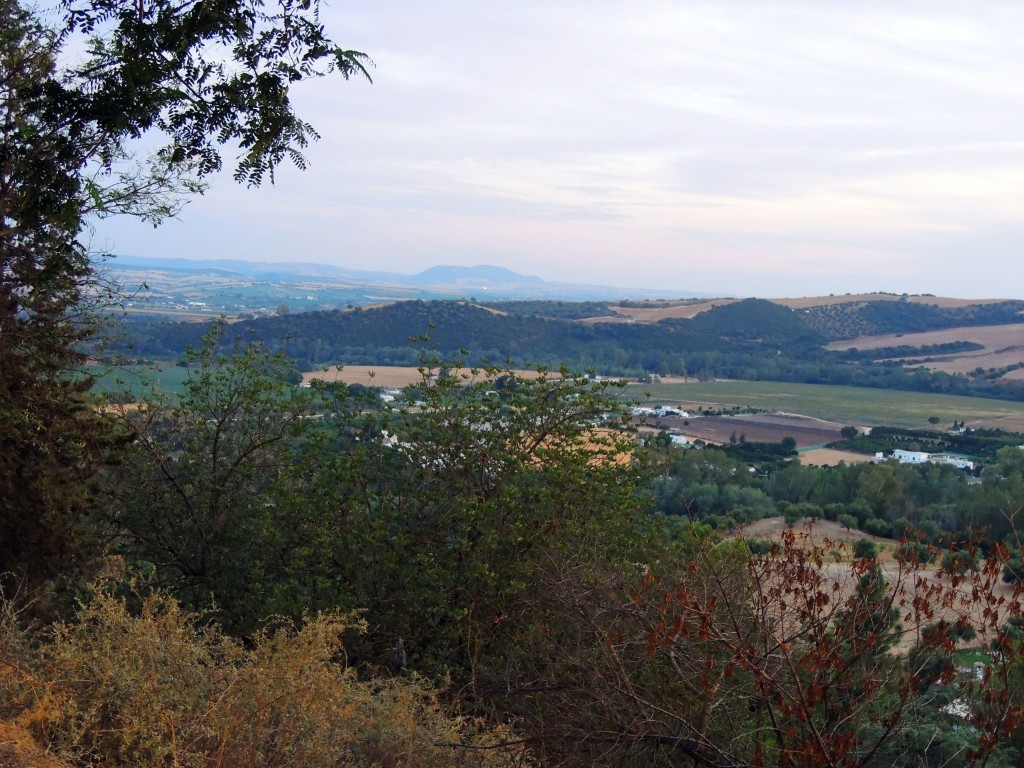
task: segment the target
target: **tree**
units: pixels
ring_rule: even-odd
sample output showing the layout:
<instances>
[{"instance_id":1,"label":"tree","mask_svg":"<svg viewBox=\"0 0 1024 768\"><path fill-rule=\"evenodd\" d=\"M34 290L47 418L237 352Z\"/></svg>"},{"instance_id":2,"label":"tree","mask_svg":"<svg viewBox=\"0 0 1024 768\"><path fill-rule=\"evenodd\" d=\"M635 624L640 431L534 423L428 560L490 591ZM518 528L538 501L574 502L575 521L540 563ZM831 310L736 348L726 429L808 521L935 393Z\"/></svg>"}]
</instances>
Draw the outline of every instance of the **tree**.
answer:
<instances>
[{"instance_id":1,"label":"tree","mask_svg":"<svg viewBox=\"0 0 1024 768\"><path fill-rule=\"evenodd\" d=\"M341 453L322 477L328 505L336 512L334 527L348 532L333 549L334 575L377 630L363 656L383 662L397 638L403 638L411 668L449 676L466 689L466 698L490 700L528 687L535 664L542 664L544 637L529 606L535 593L546 589L540 578L546 564L563 559L625 563L658 552L659 530L641 510L643 475L630 459L633 447L628 433L618 431L617 406L605 393L608 386L564 371L526 378L509 371L466 369L453 363L424 368L418 395L421 407L363 415L363 421L339 420ZM505 376L501 390L491 389L499 375ZM389 446L381 437L394 436Z\"/></svg>"},{"instance_id":2,"label":"tree","mask_svg":"<svg viewBox=\"0 0 1024 768\"><path fill-rule=\"evenodd\" d=\"M181 3L170 0L63 0L66 37L80 33L90 38L89 59L70 70L71 82L59 88L53 102L66 113L72 131L95 129L107 138L107 146L98 150L97 158L108 163L113 157L111 147L154 130L165 135L169 142L158 155L159 161L174 164L191 163L200 176L221 168L220 144L236 144L243 150L235 170L236 179L257 185L286 158L303 168L306 163L299 150L318 134L294 112L289 98L290 88L299 81L336 72L346 79L354 75L368 77L369 58L361 52L341 49L327 37L319 20L319 0L228 0L216 3Z\"/></svg>"},{"instance_id":3,"label":"tree","mask_svg":"<svg viewBox=\"0 0 1024 768\"><path fill-rule=\"evenodd\" d=\"M77 236L86 202L81 193L82 150L50 121L47 87L55 82L55 38L13 0L0 0L0 573L29 576L32 583L65 570L81 549L82 517L91 504L89 482L111 445L109 424L88 402L89 380L73 373L83 357L77 345L96 328L96 317L87 311L85 297L98 287L86 253Z\"/></svg>"},{"instance_id":4,"label":"tree","mask_svg":"<svg viewBox=\"0 0 1024 768\"><path fill-rule=\"evenodd\" d=\"M854 546L853 555L857 558L876 558L878 554L878 550L876 544L872 541L868 539L858 539Z\"/></svg>"},{"instance_id":5,"label":"tree","mask_svg":"<svg viewBox=\"0 0 1024 768\"><path fill-rule=\"evenodd\" d=\"M288 91L298 81L335 71L343 77L366 74L367 56L335 47L320 25L316 0L197 2L114 0L65 0L60 5L61 30L50 30L15 0L0 0L0 438L0 573L31 571L34 579L64 571L82 547L83 523L96 504L89 487L114 444L109 426L87 400L88 379L81 374L81 342L96 332L97 315L89 311L104 295L82 235L91 217L125 214L156 223L179 210L183 197L201 190L201 178L221 167L220 147L227 144L243 150L234 174L238 180L259 185L285 158L304 168L300 149L317 134L293 112ZM149 159L135 157L132 143L147 133L161 133L167 144ZM73 62L70 42L88 51L85 61Z\"/></svg>"},{"instance_id":6,"label":"tree","mask_svg":"<svg viewBox=\"0 0 1024 768\"><path fill-rule=\"evenodd\" d=\"M124 424L134 439L122 465L116 469L109 520L131 562L145 562L155 569L157 578L193 610L215 605L226 628L236 632L252 632L277 606L273 600L275 582L284 581L285 559L296 550L287 546L286 526L295 524L286 505L293 501L299 437L307 432L311 395L295 390L286 380L292 364L283 356L266 353L257 345L225 341L225 326L218 324L206 335L203 345L188 354L189 372L184 393L175 404L160 396L124 412Z\"/></svg>"},{"instance_id":7,"label":"tree","mask_svg":"<svg viewBox=\"0 0 1024 768\"><path fill-rule=\"evenodd\" d=\"M605 583L568 606L596 635L591 645L568 643L576 676L546 682L563 686L553 695L562 709L547 712L544 748L583 755L582 763L618 765L697 765L741 768L922 765L930 741L944 741L948 733L960 730L961 748L944 742L942 754L957 754L960 765L985 766L1011 730L1024 721L1024 706L1011 693L1024 652L1024 645L1011 639L1004 622L1021 611L1021 589L1008 596L998 588L999 553L963 582L944 586L931 574L901 565L884 576L876 560L859 558L842 571L826 565L846 548L814 545L808 538L788 530L767 555L746 558L738 545L691 538L691 564L683 575L645 573L635 585L620 583L618 595ZM971 631L996 643L1001 652L983 679L955 680L943 658ZM916 650L905 660L891 648L914 637ZM952 715L944 707L959 698L961 715ZM974 594L965 605L957 595Z\"/></svg>"}]
</instances>

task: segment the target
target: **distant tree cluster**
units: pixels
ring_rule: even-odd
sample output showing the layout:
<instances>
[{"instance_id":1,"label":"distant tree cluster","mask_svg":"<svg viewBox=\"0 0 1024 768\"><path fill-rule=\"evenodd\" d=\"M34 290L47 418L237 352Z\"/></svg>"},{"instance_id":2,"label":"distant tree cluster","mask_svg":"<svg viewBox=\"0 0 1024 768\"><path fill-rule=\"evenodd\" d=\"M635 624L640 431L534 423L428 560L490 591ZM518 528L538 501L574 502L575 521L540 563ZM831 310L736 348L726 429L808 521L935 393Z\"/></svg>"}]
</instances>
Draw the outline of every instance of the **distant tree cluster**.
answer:
<instances>
[{"instance_id":1,"label":"distant tree cluster","mask_svg":"<svg viewBox=\"0 0 1024 768\"><path fill-rule=\"evenodd\" d=\"M687 320L666 320L659 323L579 323L567 318L574 313L570 304L551 312L556 318L530 310L531 302L519 311L504 308L501 315L462 301L406 301L375 309L304 313L243 321L240 326L271 347L291 355L305 371L332 364L415 365L422 348L409 339L427 339L426 345L437 354L462 357L473 364L566 365L582 370L593 368L605 374L641 377L651 374L846 385L1019 399L1024 398L1024 383L986 376L972 377L904 367L897 359L879 363L877 353L827 352L822 347L826 337L810 329L801 315L773 302L752 299L726 304ZM154 324L135 320L125 327L127 342L119 347L132 354L176 359L205 332L193 323ZM587 305L584 314L600 308Z\"/></svg>"}]
</instances>

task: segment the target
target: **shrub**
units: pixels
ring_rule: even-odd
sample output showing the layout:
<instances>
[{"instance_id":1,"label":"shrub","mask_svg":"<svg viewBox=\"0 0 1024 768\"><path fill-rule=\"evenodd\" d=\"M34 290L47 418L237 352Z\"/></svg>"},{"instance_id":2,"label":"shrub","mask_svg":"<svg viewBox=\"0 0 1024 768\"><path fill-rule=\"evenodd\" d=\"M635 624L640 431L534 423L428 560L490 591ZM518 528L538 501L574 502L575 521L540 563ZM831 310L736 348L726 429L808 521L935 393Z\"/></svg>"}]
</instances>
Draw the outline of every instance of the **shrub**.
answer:
<instances>
[{"instance_id":1,"label":"shrub","mask_svg":"<svg viewBox=\"0 0 1024 768\"><path fill-rule=\"evenodd\" d=\"M877 545L872 541L868 539L860 539L855 543L853 553L856 558L876 558L878 553Z\"/></svg>"},{"instance_id":2,"label":"shrub","mask_svg":"<svg viewBox=\"0 0 1024 768\"><path fill-rule=\"evenodd\" d=\"M854 515L843 513L845 514L839 514L836 519L842 526L848 530L855 530L859 528L857 519Z\"/></svg>"},{"instance_id":3,"label":"shrub","mask_svg":"<svg viewBox=\"0 0 1024 768\"><path fill-rule=\"evenodd\" d=\"M823 508L823 514L826 520L838 521L841 516L845 514L845 505L838 503L828 503ZM853 526L856 527L856 519L853 517Z\"/></svg>"},{"instance_id":4,"label":"shrub","mask_svg":"<svg viewBox=\"0 0 1024 768\"><path fill-rule=\"evenodd\" d=\"M948 572L962 575L970 571L978 571L977 555L973 551L965 550L955 551L945 554L942 560L942 568Z\"/></svg>"},{"instance_id":5,"label":"shrub","mask_svg":"<svg viewBox=\"0 0 1024 768\"><path fill-rule=\"evenodd\" d=\"M863 524L863 530L869 534L881 537L888 537L891 533L891 527L889 523L879 518L870 518Z\"/></svg>"},{"instance_id":6,"label":"shrub","mask_svg":"<svg viewBox=\"0 0 1024 768\"><path fill-rule=\"evenodd\" d=\"M932 563L936 556L934 551L927 545L921 542L904 542L894 549L894 556L897 561L914 565L922 565Z\"/></svg>"},{"instance_id":7,"label":"shrub","mask_svg":"<svg viewBox=\"0 0 1024 768\"><path fill-rule=\"evenodd\" d=\"M27 706L20 719L33 725L38 737L63 759L98 766L131 765L219 766L388 765L430 768L459 763L470 766L510 766L523 760L522 750L497 748L495 744L512 740L500 730L481 729L472 721L448 716L440 709L433 691L414 676L361 680L344 665L343 633L362 630L361 623L350 615L325 615L310 619L299 629L265 629L246 647L211 627L203 628L172 599L159 595L131 596L138 608L132 612L123 600L98 592L75 624L57 626L52 644L45 648L36 688L47 693Z\"/></svg>"},{"instance_id":8,"label":"shrub","mask_svg":"<svg viewBox=\"0 0 1024 768\"><path fill-rule=\"evenodd\" d=\"M746 540L747 548L751 554L757 556L761 556L769 554L772 550L773 544L770 540L754 538Z\"/></svg>"}]
</instances>

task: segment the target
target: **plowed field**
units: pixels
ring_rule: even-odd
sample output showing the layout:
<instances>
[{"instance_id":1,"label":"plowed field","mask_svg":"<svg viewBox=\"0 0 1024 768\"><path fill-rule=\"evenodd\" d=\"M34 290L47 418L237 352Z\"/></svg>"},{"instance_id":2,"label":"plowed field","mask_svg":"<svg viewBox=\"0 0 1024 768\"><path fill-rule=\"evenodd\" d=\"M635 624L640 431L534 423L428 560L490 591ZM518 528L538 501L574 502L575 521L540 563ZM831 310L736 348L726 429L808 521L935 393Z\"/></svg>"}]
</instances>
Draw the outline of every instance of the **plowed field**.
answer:
<instances>
[{"instance_id":1,"label":"plowed field","mask_svg":"<svg viewBox=\"0 0 1024 768\"><path fill-rule=\"evenodd\" d=\"M660 417L659 422L668 428L691 437L718 444L727 443L734 434L738 440L741 435L749 442L778 442L788 436L794 437L799 448L822 445L840 439L841 425L801 416L785 415L745 414L734 416Z\"/></svg>"}]
</instances>

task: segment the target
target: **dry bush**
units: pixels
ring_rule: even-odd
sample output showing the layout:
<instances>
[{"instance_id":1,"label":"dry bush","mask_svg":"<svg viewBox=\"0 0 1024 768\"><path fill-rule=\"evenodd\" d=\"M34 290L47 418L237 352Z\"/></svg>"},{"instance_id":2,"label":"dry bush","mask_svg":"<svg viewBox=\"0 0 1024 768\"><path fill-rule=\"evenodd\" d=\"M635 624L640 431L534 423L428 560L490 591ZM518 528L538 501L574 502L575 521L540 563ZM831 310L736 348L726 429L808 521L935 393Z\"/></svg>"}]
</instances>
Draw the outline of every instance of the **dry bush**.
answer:
<instances>
[{"instance_id":1,"label":"dry bush","mask_svg":"<svg viewBox=\"0 0 1024 768\"><path fill-rule=\"evenodd\" d=\"M363 629L352 616L326 615L309 620L300 630L267 630L247 648L211 627L202 627L172 599L159 595L117 597L98 590L75 624L58 626L52 639L37 651L33 673L12 674L8 663L0 685L21 704L15 718L55 755L79 765L204 767L225 766L367 766L423 768L461 763L468 766L521 766L528 760L510 733L444 714L431 690L414 676L363 681L344 664L343 632ZM6 640L0 650L25 654Z\"/></svg>"}]
</instances>

